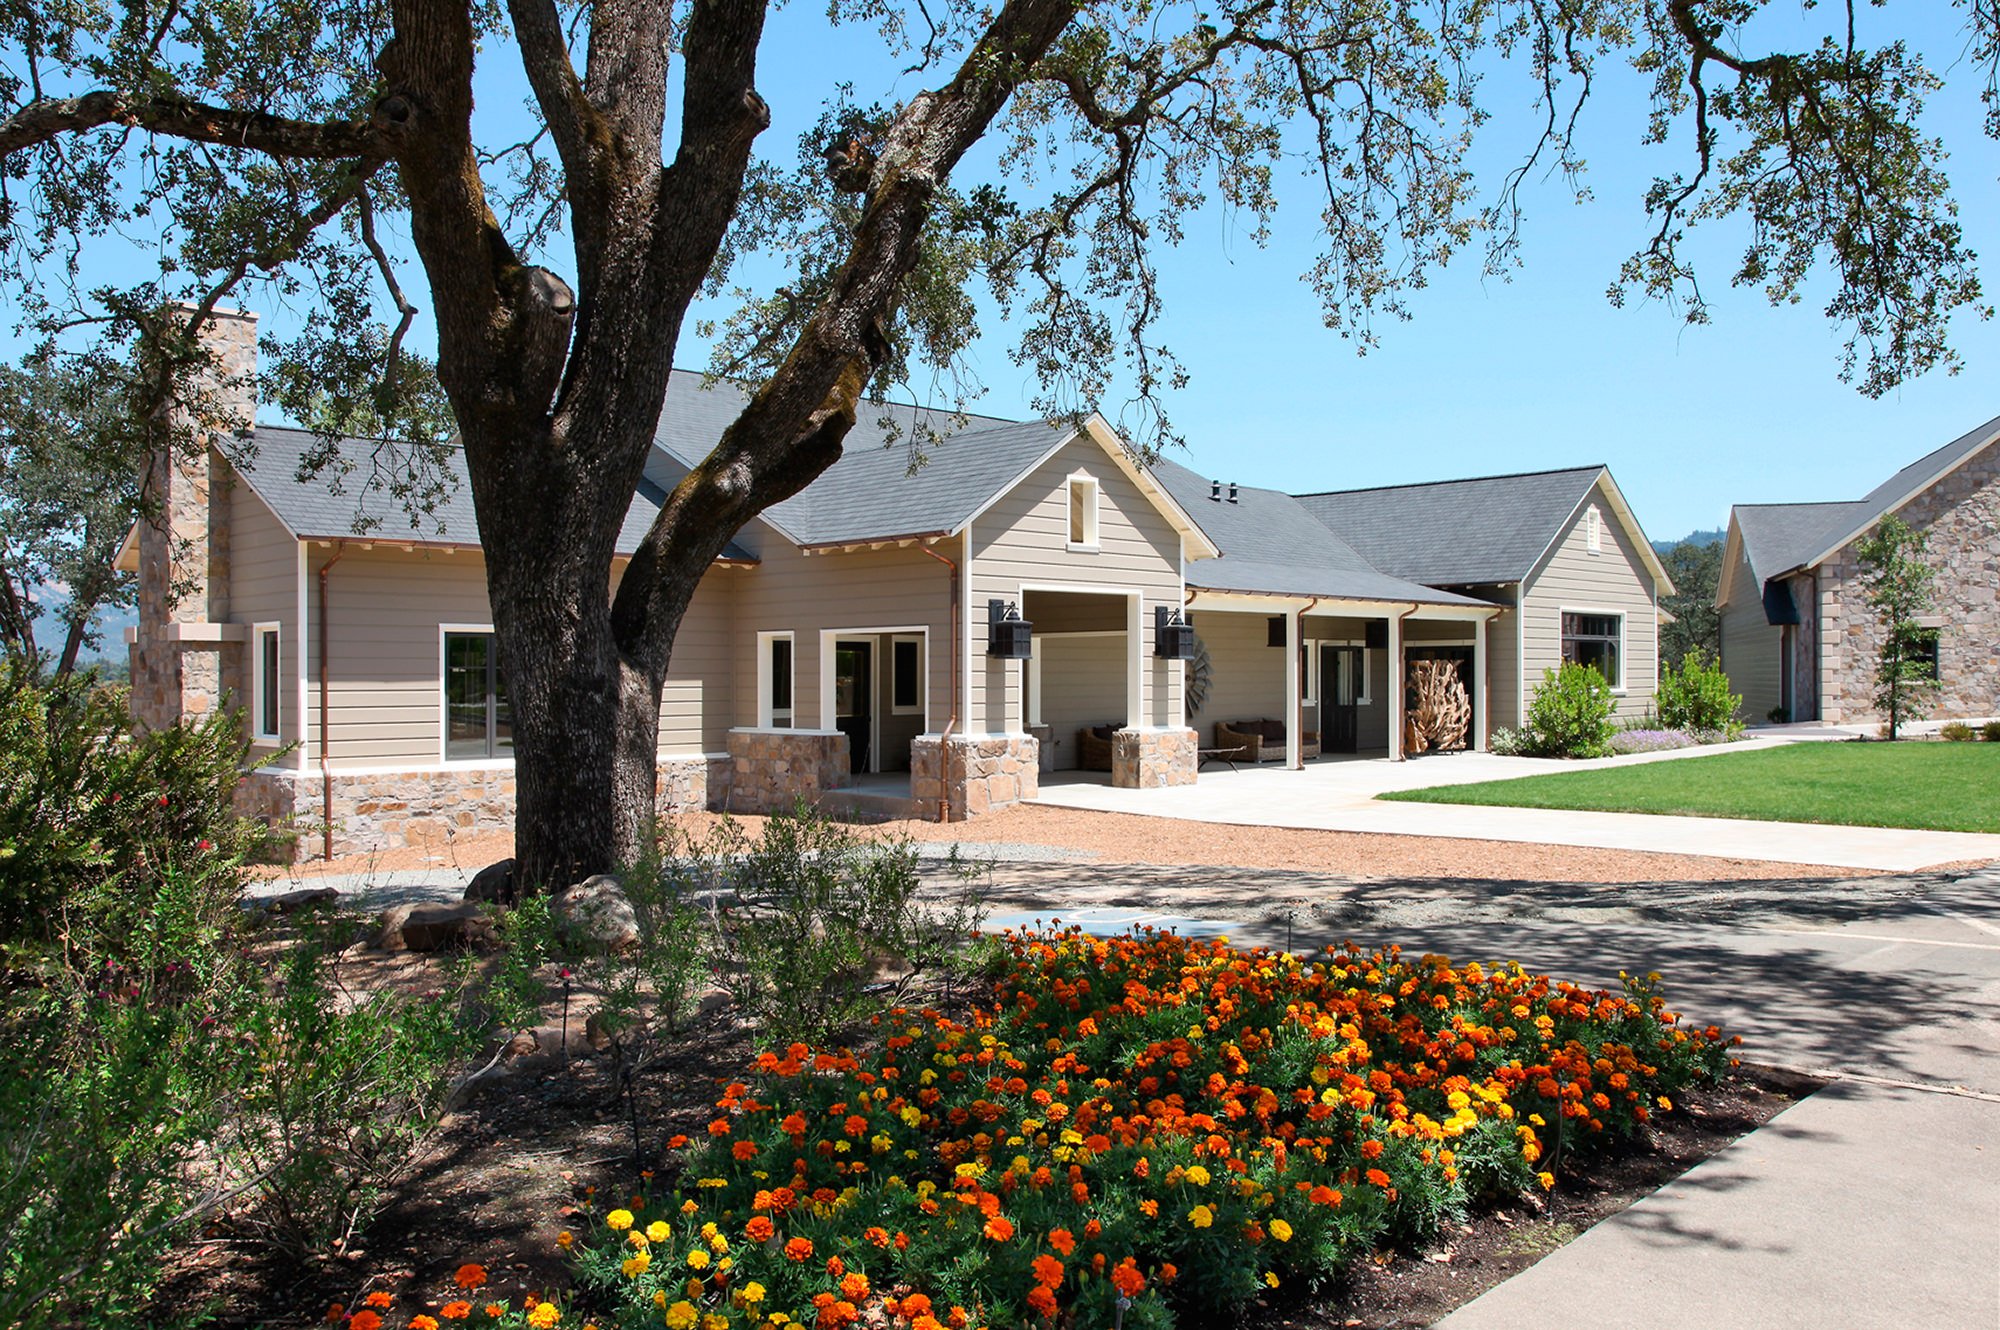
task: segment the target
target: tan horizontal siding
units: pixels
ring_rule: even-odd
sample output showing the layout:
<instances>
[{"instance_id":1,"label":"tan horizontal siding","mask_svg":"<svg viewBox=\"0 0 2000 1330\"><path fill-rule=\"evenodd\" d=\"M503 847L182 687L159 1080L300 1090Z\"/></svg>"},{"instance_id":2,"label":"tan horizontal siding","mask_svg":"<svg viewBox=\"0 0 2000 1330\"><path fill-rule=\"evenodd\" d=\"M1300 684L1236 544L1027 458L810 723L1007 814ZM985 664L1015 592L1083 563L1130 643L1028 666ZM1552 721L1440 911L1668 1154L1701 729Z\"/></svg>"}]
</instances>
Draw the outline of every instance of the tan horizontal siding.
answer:
<instances>
[{"instance_id":1,"label":"tan horizontal siding","mask_svg":"<svg viewBox=\"0 0 2000 1330\"><path fill-rule=\"evenodd\" d=\"M733 650L735 581L743 575L742 570L720 568L711 570L700 583L676 635L661 704L659 752L677 754L725 752L733 710L734 671Z\"/></svg>"},{"instance_id":2,"label":"tan horizontal siding","mask_svg":"<svg viewBox=\"0 0 2000 1330\"><path fill-rule=\"evenodd\" d=\"M280 624L279 744L256 743L249 759L255 764L270 760L281 746L299 741L299 689L298 544L245 482L238 480L229 487L226 510L229 535L229 616L232 622L247 625L272 622ZM254 733L252 672L258 667L255 640L233 645L230 653L240 664L232 673L237 703L243 708L246 727Z\"/></svg>"},{"instance_id":3,"label":"tan horizontal siding","mask_svg":"<svg viewBox=\"0 0 2000 1330\"><path fill-rule=\"evenodd\" d=\"M1156 605L1180 606L1182 596L1180 535L1169 520L1094 440L1080 436L1062 447L973 521L968 590L974 658L969 691L967 728L978 733L1015 729L1021 718L1020 664L986 658L985 612L989 598L1020 602L1025 584L1100 592L1107 588L1138 592L1142 598L1140 643L1144 704L1136 722L1154 726L1183 724L1181 665L1153 657L1153 610ZM1099 544L1095 550L1070 550L1068 479L1074 473L1083 473L1099 483Z\"/></svg>"},{"instance_id":4,"label":"tan horizontal siding","mask_svg":"<svg viewBox=\"0 0 2000 1330\"><path fill-rule=\"evenodd\" d=\"M1619 716L1641 715L1653 705L1657 663L1657 625L1652 578L1600 487L1573 517L1554 548L1529 581L1524 596L1523 649L1527 688L1531 695L1547 670L1561 664L1560 617L1563 610L1614 613L1624 616L1623 688L1616 700ZM1586 513L1595 504L1601 519L1601 553L1592 556L1587 550Z\"/></svg>"},{"instance_id":5,"label":"tan horizontal siding","mask_svg":"<svg viewBox=\"0 0 2000 1330\"><path fill-rule=\"evenodd\" d=\"M1727 598L1719 616L1722 664L1731 681L1732 691L1741 695L1740 714L1755 722L1763 722L1771 711L1782 704L1782 629L1769 623L1762 604L1762 590L1741 550L1740 540L1730 540L1730 562L1722 571Z\"/></svg>"}]
</instances>

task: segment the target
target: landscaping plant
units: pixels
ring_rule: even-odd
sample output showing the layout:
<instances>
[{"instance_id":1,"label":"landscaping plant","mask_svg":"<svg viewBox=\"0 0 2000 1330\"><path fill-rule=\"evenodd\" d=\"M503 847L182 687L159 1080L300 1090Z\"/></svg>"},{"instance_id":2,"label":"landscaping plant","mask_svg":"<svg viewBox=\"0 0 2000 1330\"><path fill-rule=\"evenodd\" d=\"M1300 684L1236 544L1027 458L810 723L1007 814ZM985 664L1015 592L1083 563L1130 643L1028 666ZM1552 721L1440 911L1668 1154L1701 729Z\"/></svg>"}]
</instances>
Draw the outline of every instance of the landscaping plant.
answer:
<instances>
[{"instance_id":1,"label":"landscaping plant","mask_svg":"<svg viewBox=\"0 0 2000 1330\"><path fill-rule=\"evenodd\" d=\"M1646 976L1617 993L1591 992L1521 970L1346 948L1311 959L1158 933L1100 940L1072 931L1006 936L992 998L963 1016L895 1008L879 1017L868 1052L797 1044L762 1054L748 1074L725 1087L701 1140L686 1141L677 1186L641 1192L559 1240L576 1258L579 1306L543 1312L541 1324L668 1327L1056 1325L1150 1327L1221 1324L1273 1290L1312 1291L1386 1244L1421 1244L1475 1203L1534 1189L1670 1108L1682 1087L1718 1074L1731 1060L1721 1031L1682 1029ZM496 1303L498 1325L535 1324L535 1310Z\"/></svg>"},{"instance_id":2,"label":"landscaping plant","mask_svg":"<svg viewBox=\"0 0 2000 1330\"><path fill-rule=\"evenodd\" d=\"M1881 633L1875 676L1875 704L1885 717L1887 738L1897 739L1904 720L1922 718L1937 690L1935 653L1937 630L1924 628L1916 620L1932 607L1934 571L1925 560L1926 536L1892 513L1855 546L1867 602L1876 613Z\"/></svg>"},{"instance_id":3,"label":"landscaping plant","mask_svg":"<svg viewBox=\"0 0 2000 1330\"><path fill-rule=\"evenodd\" d=\"M1719 657L1697 648L1689 651L1677 665L1663 668L1656 693L1659 722L1663 728L1693 733L1741 731L1741 723L1737 716L1742 697L1731 691L1729 678L1720 665Z\"/></svg>"},{"instance_id":4,"label":"landscaping plant","mask_svg":"<svg viewBox=\"0 0 2000 1330\"><path fill-rule=\"evenodd\" d=\"M1523 730L1526 736L1526 755L1567 758L1585 758L1607 756L1616 727L1613 717L1616 701L1602 675L1596 668L1566 661L1558 668L1547 669L1531 697Z\"/></svg>"}]
</instances>

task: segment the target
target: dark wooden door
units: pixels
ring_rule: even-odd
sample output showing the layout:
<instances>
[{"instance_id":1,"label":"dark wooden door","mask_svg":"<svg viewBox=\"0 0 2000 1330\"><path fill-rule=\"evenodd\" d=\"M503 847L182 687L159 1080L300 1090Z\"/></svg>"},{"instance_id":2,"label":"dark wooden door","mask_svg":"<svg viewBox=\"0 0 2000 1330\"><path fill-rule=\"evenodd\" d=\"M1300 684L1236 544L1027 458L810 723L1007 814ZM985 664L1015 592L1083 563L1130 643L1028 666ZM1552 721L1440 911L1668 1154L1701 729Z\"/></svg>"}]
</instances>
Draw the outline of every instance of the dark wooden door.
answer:
<instances>
[{"instance_id":1,"label":"dark wooden door","mask_svg":"<svg viewBox=\"0 0 2000 1330\"><path fill-rule=\"evenodd\" d=\"M1350 646L1323 646L1320 653L1319 695L1322 714L1323 747L1326 752L1353 753L1358 751L1358 706L1362 688L1362 649Z\"/></svg>"},{"instance_id":2,"label":"dark wooden door","mask_svg":"<svg viewBox=\"0 0 2000 1330\"><path fill-rule=\"evenodd\" d=\"M872 643L840 641L836 643L834 680L836 728L850 740L850 771L858 774L870 770L873 711Z\"/></svg>"}]
</instances>

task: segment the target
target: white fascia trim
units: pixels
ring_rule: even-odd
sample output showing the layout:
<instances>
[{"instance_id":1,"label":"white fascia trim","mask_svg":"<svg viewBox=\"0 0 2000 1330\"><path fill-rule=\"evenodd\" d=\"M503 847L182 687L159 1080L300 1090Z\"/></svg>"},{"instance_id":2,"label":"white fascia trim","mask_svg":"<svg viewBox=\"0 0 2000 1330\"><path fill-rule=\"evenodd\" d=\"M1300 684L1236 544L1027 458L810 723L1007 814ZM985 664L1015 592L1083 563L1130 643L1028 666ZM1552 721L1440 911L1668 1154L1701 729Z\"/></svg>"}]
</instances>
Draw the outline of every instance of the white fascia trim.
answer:
<instances>
[{"instance_id":1,"label":"white fascia trim","mask_svg":"<svg viewBox=\"0 0 2000 1330\"><path fill-rule=\"evenodd\" d=\"M1676 590L1662 563L1607 468L1600 468L1590 486L1573 507L1521 581L1524 590L1543 571L1552 555L1575 525L1585 507L1597 494L1600 486L1640 557L1645 569L1668 594Z\"/></svg>"},{"instance_id":2,"label":"white fascia trim","mask_svg":"<svg viewBox=\"0 0 2000 1330\"><path fill-rule=\"evenodd\" d=\"M311 681L310 650L313 645L312 634L308 549L304 541L296 544L296 609L298 628L296 635L298 658L297 707L299 739L297 747L297 769L303 774L310 766L310 745L315 735L316 719L311 710ZM323 759L325 755L325 735L320 732L317 737Z\"/></svg>"},{"instance_id":3,"label":"white fascia trim","mask_svg":"<svg viewBox=\"0 0 2000 1330\"><path fill-rule=\"evenodd\" d=\"M1714 608L1721 610L1729 604L1729 587L1733 579L1730 574L1737 559L1746 557L1735 510L1732 508L1722 557L1718 572L1718 583L1712 604Z\"/></svg>"},{"instance_id":4,"label":"white fascia trim","mask_svg":"<svg viewBox=\"0 0 2000 1330\"><path fill-rule=\"evenodd\" d=\"M1879 523L1884 516L1894 514L1907 504L1947 478L2000 440L2000 418L1969 432L1974 435L1985 433L1989 436L1976 447L1970 449L1952 465L1926 478L1916 487L1856 527L1816 557L1778 576L1816 567Z\"/></svg>"}]
</instances>

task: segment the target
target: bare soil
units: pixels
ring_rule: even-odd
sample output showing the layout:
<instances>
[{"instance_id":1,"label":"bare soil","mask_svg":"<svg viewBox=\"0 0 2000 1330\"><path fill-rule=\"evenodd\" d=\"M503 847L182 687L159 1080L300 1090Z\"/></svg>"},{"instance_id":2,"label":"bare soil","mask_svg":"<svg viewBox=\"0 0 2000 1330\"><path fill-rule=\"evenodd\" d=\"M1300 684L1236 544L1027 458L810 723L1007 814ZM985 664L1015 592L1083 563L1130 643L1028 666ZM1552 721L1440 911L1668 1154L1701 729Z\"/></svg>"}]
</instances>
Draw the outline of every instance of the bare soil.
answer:
<instances>
[{"instance_id":1,"label":"bare soil","mask_svg":"<svg viewBox=\"0 0 2000 1330\"><path fill-rule=\"evenodd\" d=\"M1346 877L1597 883L1655 881L1728 881L1867 876L1862 870L1693 855L1673 855L1508 842L1231 825L1033 805L1019 805L963 824L900 820L871 824L871 834L969 845L1044 846L1091 856L1108 863L1238 867L1338 873ZM269 876L307 879L321 874L419 869L443 865L477 868L512 854L511 833L490 833L422 847L261 870ZM673 821L698 837L720 820L716 814L693 814ZM762 816L736 816L752 837L761 834Z\"/></svg>"}]
</instances>

